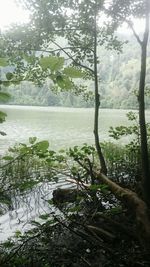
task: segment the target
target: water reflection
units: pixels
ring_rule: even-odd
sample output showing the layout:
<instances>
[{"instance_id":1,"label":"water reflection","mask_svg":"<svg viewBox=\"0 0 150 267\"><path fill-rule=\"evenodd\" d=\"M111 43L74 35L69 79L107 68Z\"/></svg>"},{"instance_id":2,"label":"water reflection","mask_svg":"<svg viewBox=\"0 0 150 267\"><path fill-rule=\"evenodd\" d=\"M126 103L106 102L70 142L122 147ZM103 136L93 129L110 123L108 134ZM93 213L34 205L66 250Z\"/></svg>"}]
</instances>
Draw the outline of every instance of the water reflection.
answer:
<instances>
[{"instance_id":1,"label":"water reflection","mask_svg":"<svg viewBox=\"0 0 150 267\"><path fill-rule=\"evenodd\" d=\"M0 217L0 241L3 241L14 234L16 230L19 230L23 232L31 228L31 226L30 222L33 220L40 221L38 217L42 214L44 214L50 212L55 211L55 207L52 205L48 204L47 200L51 199L53 190L59 187L62 188L66 188L72 186L70 183L65 181L65 177L60 177L58 183L52 182L39 184L39 185L35 187L26 194L22 194L22 195L18 192L17 191L13 192L12 201L12 207L7 213Z\"/></svg>"}]
</instances>

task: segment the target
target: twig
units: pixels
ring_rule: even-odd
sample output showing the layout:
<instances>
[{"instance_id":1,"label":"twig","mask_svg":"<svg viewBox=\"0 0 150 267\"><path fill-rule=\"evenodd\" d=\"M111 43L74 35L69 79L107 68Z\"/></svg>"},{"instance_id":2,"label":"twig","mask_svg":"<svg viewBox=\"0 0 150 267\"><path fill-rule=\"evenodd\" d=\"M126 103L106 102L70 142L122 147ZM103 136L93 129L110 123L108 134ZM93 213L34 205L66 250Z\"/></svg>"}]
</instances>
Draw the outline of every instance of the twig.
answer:
<instances>
[{"instance_id":1,"label":"twig","mask_svg":"<svg viewBox=\"0 0 150 267\"><path fill-rule=\"evenodd\" d=\"M72 183L83 186L86 188L89 188L90 186L90 184L82 183L84 182L78 181L77 180L70 178L68 178L65 180L71 183Z\"/></svg>"},{"instance_id":2,"label":"twig","mask_svg":"<svg viewBox=\"0 0 150 267\"><path fill-rule=\"evenodd\" d=\"M101 237L105 237L112 240L113 239L115 239L115 236L111 233L99 227L94 226L90 225L86 225L87 229L89 229L95 232L96 233L100 234L101 235L103 236Z\"/></svg>"},{"instance_id":3,"label":"twig","mask_svg":"<svg viewBox=\"0 0 150 267\"><path fill-rule=\"evenodd\" d=\"M58 47L72 60L74 64L79 66L85 69L86 69L93 74L94 74L94 70L85 65L82 64L78 62L67 52L57 43L51 39L50 41L56 45Z\"/></svg>"},{"instance_id":4,"label":"twig","mask_svg":"<svg viewBox=\"0 0 150 267\"><path fill-rule=\"evenodd\" d=\"M92 266L85 258L81 257L81 258L87 265L91 267Z\"/></svg>"}]
</instances>

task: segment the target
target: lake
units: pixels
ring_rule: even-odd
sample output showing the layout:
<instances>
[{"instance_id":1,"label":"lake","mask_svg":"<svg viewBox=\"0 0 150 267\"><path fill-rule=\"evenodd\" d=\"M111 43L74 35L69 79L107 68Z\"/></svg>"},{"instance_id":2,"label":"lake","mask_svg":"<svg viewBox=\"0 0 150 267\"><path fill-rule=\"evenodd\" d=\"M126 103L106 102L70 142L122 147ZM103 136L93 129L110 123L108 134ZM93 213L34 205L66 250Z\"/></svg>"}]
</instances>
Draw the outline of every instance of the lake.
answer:
<instances>
[{"instance_id":1,"label":"lake","mask_svg":"<svg viewBox=\"0 0 150 267\"><path fill-rule=\"evenodd\" d=\"M43 107L15 106L1 105L0 110L1 110L7 113L6 123L1 124L1 131L6 132L7 136L0 136L0 153L2 154L6 151L8 147L13 145L18 142L28 142L28 138L35 136L41 140L48 140L52 149L62 148L85 143L94 144L93 127L94 110L91 107L90 109L54 107ZM100 141L108 140L108 131L110 126L126 125L129 124L125 114L129 111L125 110L119 110L101 109L100 112L99 121L99 125ZM148 118L150 122L150 112L148 112Z\"/></svg>"},{"instance_id":2,"label":"lake","mask_svg":"<svg viewBox=\"0 0 150 267\"><path fill-rule=\"evenodd\" d=\"M49 140L51 149L56 149L63 148L83 143L94 144L93 127L94 110L90 109L47 107L10 106L2 106L1 104L0 109L8 114L6 121L1 126L1 131L5 131L8 135L4 136L0 136L0 155L4 154L7 150L9 146L13 146L16 142L28 142L28 138L35 136L42 140L44 139ZM11 210L2 216L0 218L0 239L1 241L12 235L18 229L24 231L30 227L29 221L32 220L37 219L39 215L46 212L48 208L48 204L44 200L44 198L50 199L52 196L52 191L57 187L68 187L70 183L65 182L62 176L58 184L52 183L35 188L32 193L23 197L17 196L15 200L15 209ZM103 109L100 110L99 125L100 141L109 140L108 131L110 126L127 125L129 123L126 117L127 110L117 110ZM147 111L147 121L150 122L150 111ZM123 142L128 140L124 139Z\"/></svg>"}]
</instances>

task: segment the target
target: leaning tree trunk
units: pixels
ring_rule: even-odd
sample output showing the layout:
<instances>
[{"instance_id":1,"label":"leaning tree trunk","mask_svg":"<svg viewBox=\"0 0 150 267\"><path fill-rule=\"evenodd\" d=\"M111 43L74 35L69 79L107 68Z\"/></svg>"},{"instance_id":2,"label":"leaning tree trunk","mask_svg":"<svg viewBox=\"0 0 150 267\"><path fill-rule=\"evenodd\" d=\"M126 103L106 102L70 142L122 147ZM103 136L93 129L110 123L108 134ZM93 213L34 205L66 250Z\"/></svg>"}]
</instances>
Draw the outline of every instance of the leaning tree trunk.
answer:
<instances>
[{"instance_id":1,"label":"leaning tree trunk","mask_svg":"<svg viewBox=\"0 0 150 267\"><path fill-rule=\"evenodd\" d=\"M140 42L141 48L141 70L140 74L139 91L138 99L139 103L139 118L140 132L141 152L141 161L142 169L143 189L143 193L145 200L149 206L150 204L150 174L149 157L148 153L147 134L145 116L145 105L144 96L145 86L146 68L147 48L148 43L149 31L149 6L150 8L149 0L146 0L146 23L143 41Z\"/></svg>"},{"instance_id":2,"label":"leaning tree trunk","mask_svg":"<svg viewBox=\"0 0 150 267\"><path fill-rule=\"evenodd\" d=\"M97 11L95 10L94 28L94 76L95 94L95 105L94 122L94 130L95 144L99 159L101 167L101 172L105 174L107 174L107 169L105 161L101 148L99 138L99 126L98 128L99 122L98 124L99 115L100 97L98 90L98 82L97 65L97 26L96 13Z\"/></svg>"},{"instance_id":3,"label":"leaning tree trunk","mask_svg":"<svg viewBox=\"0 0 150 267\"><path fill-rule=\"evenodd\" d=\"M102 183L107 184L111 192L115 195L117 199L121 200L126 206L127 208L131 208L135 217L135 219L137 227L137 237L145 248L149 250L150 250L150 212L148 207L144 201L138 197L138 195L134 192L128 189L122 187L118 185L110 179L109 179L103 174L99 173L95 173L95 177L101 181Z\"/></svg>"}]
</instances>

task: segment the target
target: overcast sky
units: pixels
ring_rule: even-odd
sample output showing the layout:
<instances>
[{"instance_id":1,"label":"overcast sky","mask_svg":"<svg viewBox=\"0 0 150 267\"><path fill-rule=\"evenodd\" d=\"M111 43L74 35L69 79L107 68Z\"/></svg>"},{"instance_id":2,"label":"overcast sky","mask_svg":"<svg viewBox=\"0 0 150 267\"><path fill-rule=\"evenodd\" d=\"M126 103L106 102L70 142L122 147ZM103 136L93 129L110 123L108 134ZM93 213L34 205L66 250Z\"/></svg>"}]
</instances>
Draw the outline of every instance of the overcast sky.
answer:
<instances>
[{"instance_id":1,"label":"overcast sky","mask_svg":"<svg viewBox=\"0 0 150 267\"><path fill-rule=\"evenodd\" d=\"M24 10L20 7L16 5L15 0L0 0L0 29L3 30L7 29L7 26L8 28L10 24L15 23L24 23L28 21L29 19L29 12L26 10ZM139 20L135 22L135 28L138 33L143 31L144 27L144 25L141 20L140 22ZM122 32L126 34L130 34L131 33L125 24L124 26L119 29L119 32Z\"/></svg>"}]
</instances>

